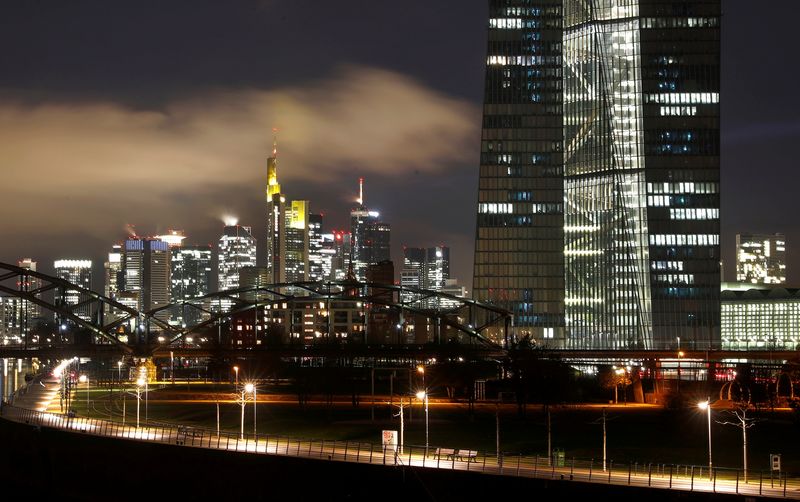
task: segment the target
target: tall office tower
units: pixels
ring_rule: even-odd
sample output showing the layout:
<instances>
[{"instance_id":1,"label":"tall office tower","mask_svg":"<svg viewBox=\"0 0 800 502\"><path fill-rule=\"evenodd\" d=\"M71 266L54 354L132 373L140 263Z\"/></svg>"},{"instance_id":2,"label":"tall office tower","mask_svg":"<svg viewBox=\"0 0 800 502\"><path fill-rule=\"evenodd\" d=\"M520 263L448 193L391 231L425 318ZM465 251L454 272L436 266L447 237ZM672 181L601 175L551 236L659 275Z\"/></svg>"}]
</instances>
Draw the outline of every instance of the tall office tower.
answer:
<instances>
[{"instance_id":1,"label":"tall office tower","mask_svg":"<svg viewBox=\"0 0 800 502\"><path fill-rule=\"evenodd\" d=\"M267 269L273 283L285 282L286 260L286 226L287 220L285 195L281 193L281 188L277 176L278 159L277 154L277 144L276 139L273 144L272 156L267 159L267 184L265 193L267 205L267 225L266 244L265 248Z\"/></svg>"},{"instance_id":2,"label":"tall office tower","mask_svg":"<svg viewBox=\"0 0 800 502\"><path fill-rule=\"evenodd\" d=\"M309 202L302 200L293 200L286 211L284 276L282 282L296 282L309 280L309 231L308 227L309 213Z\"/></svg>"},{"instance_id":3,"label":"tall office tower","mask_svg":"<svg viewBox=\"0 0 800 502\"><path fill-rule=\"evenodd\" d=\"M782 233L774 234L737 234L736 238L737 276L737 281L758 284L784 284L786 280L785 237Z\"/></svg>"},{"instance_id":4,"label":"tall office tower","mask_svg":"<svg viewBox=\"0 0 800 502\"><path fill-rule=\"evenodd\" d=\"M168 243L155 238L134 236L125 241L122 251L122 278L123 282L120 296L125 296L125 304L130 304L135 299L137 310L144 312L167 305L170 301L171 284L170 279L170 256ZM169 319L169 311L161 311L157 317L165 321Z\"/></svg>"},{"instance_id":5,"label":"tall office tower","mask_svg":"<svg viewBox=\"0 0 800 502\"><path fill-rule=\"evenodd\" d=\"M512 311L518 338L529 335L538 340L564 336L564 295L563 178L562 71L561 62L562 32L561 1L490 0L488 45L483 115L473 290L473 298Z\"/></svg>"},{"instance_id":6,"label":"tall office tower","mask_svg":"<svg viewBox=\"0 0 800 502\"><path fill-rule=\"evenodd\" d=\"M210 245L188 245L170 247L171 289L171 302L175 303L183 300L187 300L206 295L211 291L212 250ZM203 319L202 312L194 308L183 308L176 308L173 314L175 323L190 326L196 325Z\"/></svg>"},{"instance_id":7,"label":"tall office tower","mask_svg":"<svg viewBox=\"0 0 800 502\"><path fill-rule=\"evenodd\" d=\"M92 264L91 260L62 259L54 261L55 276L87 290L92 290ZM55 304L68 307L78 305L88 300L88 295L82 294L77 290L58 287L55 293ZM90 304L86 304L71 310L74 315L86 321L92 321L92 313L90 309ZM64 322L62 319L58 322Z\"/></svg>"},{"instance_id":8,"label":"tall office tower","mask_svg":"<svg viewBox=\"0 0 800 502\"><path fill-rule=\"evenodd\" d=\"M251 227L235 225L225 227L218 246L218 290L223 291L239 288L239 272L242 267L256 267L256 241L251 232ZM270 276L273 270L269 270Z\"/></svg>"},{"instance_id":9,"label":"tall office tower","mask_svg":"<svg viewBox=\"0 0 800 502\"><path fill-rule=\"evenodd\" d=\"M357 201L358 205L351 210L351 246L354 275L359 280L365 280L367 267L372 264L390 260L390 225L379 220L380 214L376 211L371 211L364 205L363 186L363 178L359 178L359 197Z\"/></svg>"},{"instance_id":10,"label":"tall office tower","mask_svg":"<svg viewBox=\"0 0 800 502\"><path fill-rule=\"evenodd\" d=\"M444 287L446 282L450 277L450 258L449 247L445 246L438 246L427 249L425 264L426 288L437 291Z\"/></svg>"},{"instance_id":11,"label":"tall office tower","mask_svg":"<svg viewBox=\"0 0 800 502\"><path fill-rule=\"evenodd\" d=\"M347 279L351 269L351 260L353 255L352 250L352 238L349 232L333 230L333 236L332 247L333 251L331 261L331 265L330 280L341 281Z\"/></svg>"},{"instance_id":12,"label":"tall office tower","mask_svg":"<svg viewBox=\"0 0 800 502\"><path fill-rule=\"evenodd\" d=\"M309 274L309 280L314 281L330 280L331 276L332 261L335 253L333 233L323 233L323 215L318 213L316 214L309 214L308 236L309 242L309 262L308 266Z\"/></svg>"},{"instance_id":13,"label":"tall office tower","mask_svg":"<svg viewBox=\"0 0 800 502\"><path fill-rule=\"evenodd\" d=\"M401 286L406 287L410 287L422 289L426 287L426 276L425 272L426 252L425 248L408 247L404 247L404 254L403 267L401 270ZM407 292L403 292L402 297L402 301L408 301L418 296Z\"/></svg>"},{"instance_id":14,"label":"tall office tower","mask_svg":"<svg viewBox=\"0 0 800 502\"><path fill-rule=\"evenodd\" d=\"M668 3L651 0L572 0L563 2L491 1L474 291L477 300L489 301L513 311L518 335L530 333L535 340L576 348L663 348L675 346L678 337L695 346L719 344L719 0Z\"/></svg>"},{"instance_id":15,"label":"tall office tower","mask_svg":"<svg viewBox=\"0 0 800 502\"><path fill-rule=\"evenodd\" d=\"M21 321L22 330L27 332L39 322L43 320L41 307L35 303L25 300L21 300L21 313L24 317ZM18 283L18 288L22 291L30 292L35 291L41 287L41 282L37 277L27 276ZM29 258L25 258L18 261L18 267L33 272L37 272L37 262ZM40 298L40 294L35 294L35 298Z\"/></svg>"},{"instance_id":16,"label":"tall office tower","mask_svg":"<svg viewBox=\"0 0 800 502\"><path fill-rule=\"evenodd\" d=\"M121 244L113 244L111 250L108 254L108 259L104 263L104 296L115 299L119 291L121 291L124 281L122 277L122 257L123 253Z\"/></svg>"}]
</instances>

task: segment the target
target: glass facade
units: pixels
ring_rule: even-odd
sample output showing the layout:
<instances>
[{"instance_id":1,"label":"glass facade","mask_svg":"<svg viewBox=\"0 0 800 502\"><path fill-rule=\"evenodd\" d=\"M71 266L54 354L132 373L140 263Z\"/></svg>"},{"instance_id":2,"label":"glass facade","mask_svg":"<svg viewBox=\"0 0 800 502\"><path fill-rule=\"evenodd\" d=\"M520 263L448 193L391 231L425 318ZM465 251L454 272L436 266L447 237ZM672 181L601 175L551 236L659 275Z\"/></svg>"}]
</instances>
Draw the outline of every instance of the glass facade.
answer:
<instances>
[{"instance_id":1,"label":"glass facade","mask_svg":"<svg viewBox=\"0 0 800 502\"><path fill-rule=\"evenodd\" d=\"M773 288L771 289L753 289L741 291L723 291L721 302L721 331L722 349L737 350L765 349L786 350L800 350L800 289Z\"/></svg>"},{"instance_id":2,"label":"glass facade","mask_svg":"<svg viewBox=\"0 0 800 502\"><path fill-rule=\"evenodd\" d=\"M564 340L564 224L562 92L562 1L490 0L489 7L488 44L482 129L473 289L473 299L509 310L513 313L517 337L529 336L537 340Z\"/></svg>"},{"instance_id":3,"label":"glass facade","mask_svg":"<svg viewBox=\"0 0 800 502\"><path fill-rule=\"evenodd\" d=\"M212 250L210 245L192 245L170 247L171 259L171 302L178 302L210 294ZM176 323L191 326L199 323L203 317L201 312L195 309L178 309L174 319Z\"/></svg>"},{"instance_id":4,"label":"glass facade","mask_svg":"<svg viewBox=\"0 0 800 502\"><path fill-rule=\"evenodd\" d=\"M679 336L687 344L719 345L719 0L683 2L650 0L566 0L562 2L490 1L489 41L475 265L474 297L513 311L517 337L529 334L538 342L573 348L661 348L674 346ZM522 74L520 81L507 78Z\"/></svg>"}]
</instances>

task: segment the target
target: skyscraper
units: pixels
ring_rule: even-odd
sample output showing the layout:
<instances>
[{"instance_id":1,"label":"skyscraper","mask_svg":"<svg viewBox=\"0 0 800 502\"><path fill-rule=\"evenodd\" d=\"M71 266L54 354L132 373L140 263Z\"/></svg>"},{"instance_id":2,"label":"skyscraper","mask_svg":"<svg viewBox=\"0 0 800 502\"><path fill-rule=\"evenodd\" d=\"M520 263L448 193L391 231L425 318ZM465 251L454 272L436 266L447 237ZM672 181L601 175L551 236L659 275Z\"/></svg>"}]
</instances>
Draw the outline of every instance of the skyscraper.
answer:
<instances>
[{"instance_id":1,"label":"skyscraper","mask_svg":"<svg viewBox=\"0 0 800 502\"><path fill-rule=\"evenodd\" d=\"M308 235L309 241L309 280L316 281L331 280L332 266L332 262L335 254L334 237L333 233L323 231L323 224L324 218L322 214L318 213L309 215Z\"/></svg>"},{"instance_id":2,"label":"skyscraper","mask_svg":"<svg viewBox=\"0 0 800 502\"><path fill-rule=\"evenodd\" d=\"M351 211L351 242L352 262L355 278L362 281L366 279L366 270L369 265L390 260L390 224L380 221L380 214L376 211L370 211L364 203L363 184L363 178L359 178L359 197L356 205Z\"/></svg>"},{"instance_id":3,"label":"skyscraper","mask_svg":"<svg viewBox=\"0 0 800 502\"><path fill-rule=\"evenodd\" d=\"M786 282L785 237L782 233L774 234L736 234L737 281L758 284L782 284Z\"/></svg>"},{"instance_id":4,"label":"skyscraper","mask_svg":"<svg viewBox=\"0 0 800 502\"><path fill-rule=\"evenodd\" d=\"M293 200L290 205L290 209L286 211L285 237L285 269L283 281L288 282L309 281L309 251L310 237L308 225L309 217L309 202L304 200Z\"/></svg>"},{"instance_id":5,"label":"skyscraper","mask_svg":"<svg viewBox=\"0 0 800 502\"><path fill-rule=\"evenodd\" d=\"M22 313L25 317L22 323L23 327L23 331L30 330L38 321L42 320L42 311L40 306L22 299L21 303L22 309ZM36 277L28 276L18 284L20 290L29 292L37 290L41 285L41 281ZM37 272L37 262L29 258L25 258L18 261L18 267L34 272ZM39 293L34 297L39 298Z\"/></svg>"},{"instance_id":6,"label":"skyscraper","mask_svg":"<svg viewBox=\"0 0 800 502\"><path fill-rule=\"evenodd\" d=\"M122 250L122 291L126 292L124 304L129 304L135 298L138 311L144 312L167 305L170 301L170 259L168 243L155 238L133 236L125 241ZM157 316L164 321L169 320L169 311L161 311Z\"/></svg>"},{"instance_id":7,"label":"skyscraper","mask_svg":"<svg viewBox=\"0 0 800 502\"><path fill-rule=\"evenodd\" d=\"M239 287L239 272L242 267L256 267L256 241L251 232L251 227L236 225L225 227L219 241L218 250L218 291L235 289Z\"/></svg>"},{"instance_id":8,"label":"skyscraper","mask_svg":"<svg viewBox=\"0 0 800 502\"><path fill-rule=\"evenodd\" d=\"M331 262L331 279L339 281L347 279L351 269L352 249L352 238L349 232L334 230L332 234L333 238L332 246L333 252Z\"/></svg>"},{"instance_id":9,"label":"skyscraper","mask_svg":"<svg viewBox=\"0 0 800 502\"><path fill-rule=\"evenodd\" d=\"M425 288L437 291L444 287L446 282L450 277L450 258L449 247L445 246L435 246L427 249L426 253L425 268L426 279L425 284Z\"/></svg>"},{"instance_id":10,"label":"skyscraper","mask_svg":"<svg viewBox=\"0 0 800 502\"><path fill-rule=\"evenodd\" d=\"M267 159L267 184L265 192L267 207L267 229L265 250L266 256L266 267L272 283L285 282L286 254L286 225L287 221L286 208L286 197L281 192L281 188L277 176L278 159L277 154L277 140L273 144L272 156Z\"/></svg>"},{"instance_id":11,"label":"skyscraper","mask_svg":"<svg viewBox=\"0 0 800 502\"><path fill-rule=\"evenodd\" d=\"M62 259L54 261L55 276L87 290L92 290L92 260L70 259ZM57 287L55 295L55 304L60 306L71 307L79 305L89 299L87 295L82 294L77 290L67 288ZM92 313L90 309L91 304L88 304L69 309L76 316L86 321L92 321Z\"/></svg>"},{"instance_id":12,"label":"skyscraper","mask_svg":"<svg viewBox=\"0 0 800 502\"><path fill-rule=\"evenodd\" d=\"M420 289L425 288L426 280L425 270L426 252L425 248L408 247L404 247L404 254L403 267L401 270L401 286L406 287L411 287ZM403 300L408 301L416 295L403 292Z\"/></svg>"},{"instance_id":13,"label":"skyscraper","mask_svg":"<svg viewBox=\"0 0 800 502\"><path fill-rule=\"evenodd\" d=\"M111 250L108 254L108 258L104 265L104 296L115 299L124 281L122 277L122 244L113 244Z\"/></svg>"},{"instance_id":14,"label":"skyscraper","mask_svg":"<svg viewBox=\"0 0 800 502\"><path fill-rule=\"evenodd\" d=\"M186 245L170 247L171 285L171 302L177 302L191 299L208 294L211 290L212 249L210 245ZM201 321L202 317L201 312L193 308L176 309L174 321L178 324L194 325Z\"/></svg>"},{"instance_id":15,"label":"skyscraper","mask_svg":"<svg viewBox=\"0 0 800 502\"><path fill-rule=\"evenodd\" d=\"M267 241L266 246L267 270L274 283L304 281L309 280L309 202L305 200L287 201L286 195L282 193L277 176L278 159L277 154L277 142L274 140L272 156L267 159L267 182L266 191L267 213Z\"/></svg>"},{"instance_id":16,"label":"skyscraper","mask_svg":"<svg viewBox=\"0 0 800 502\"><path fill-rule=\"evenodd\" d=\"M474 287L476 299L506 307L514 313L518 336L529 333L535 340L576 348L662 348L675 346L677 336L688 343L719 345L719 0L662 3L648 0L581 0L537 2L491 1Z\"/></svg>"}]
</instances>

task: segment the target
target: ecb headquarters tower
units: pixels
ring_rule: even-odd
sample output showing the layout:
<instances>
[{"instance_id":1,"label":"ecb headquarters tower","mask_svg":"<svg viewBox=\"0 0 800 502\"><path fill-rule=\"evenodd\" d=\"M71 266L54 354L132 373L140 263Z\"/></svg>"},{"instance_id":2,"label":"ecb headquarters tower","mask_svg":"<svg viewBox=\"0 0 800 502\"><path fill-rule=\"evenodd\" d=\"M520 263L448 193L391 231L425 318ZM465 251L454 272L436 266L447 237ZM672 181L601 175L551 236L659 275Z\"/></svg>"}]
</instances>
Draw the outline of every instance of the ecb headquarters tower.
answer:
<instances>
[{"instance_id":1,"label":"ecb headquarters tower","mask_svg":"<svg viewBox=\"0 0 800 502\"><path fill-rule=\"evenodd\" d=\"M720 0L490 0L487 61L483 115L473 298L512 311L517 339L527 336L541 345L562 348L636 349L697 348L718 345L720 320L719 170Z\"/></svg>"}]
</instances>

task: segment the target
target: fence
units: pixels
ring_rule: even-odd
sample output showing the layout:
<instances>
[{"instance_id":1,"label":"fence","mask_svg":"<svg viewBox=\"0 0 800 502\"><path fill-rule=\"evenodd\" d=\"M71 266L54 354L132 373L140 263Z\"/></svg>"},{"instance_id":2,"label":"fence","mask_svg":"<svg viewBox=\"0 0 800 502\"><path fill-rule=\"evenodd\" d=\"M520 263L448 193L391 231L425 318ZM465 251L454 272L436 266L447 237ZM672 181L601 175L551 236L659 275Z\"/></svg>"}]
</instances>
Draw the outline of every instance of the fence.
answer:
<instances>
[{"instance_id":1,"label":"fence","mask_svg":"<svg viewBox=\"0 0 800 502\"><path fill-rule=\"evenodd\" d=\"M360 463L471 471L486 474L679 490L737 494L778 498L800 499L800 477L775 473L750 471L747 480L742 470L687 465L627 463L606 462L573 458L520 455L408 445L397 452L375 444L359 442L291 438L287 436L221 433L207 429L172 424L149 422L138 427L108 420L73 417L5 405L1 409L3 418L36 426L68 430L99 436L255 454L280 455Z\"/></svg>"}]
</instances>

